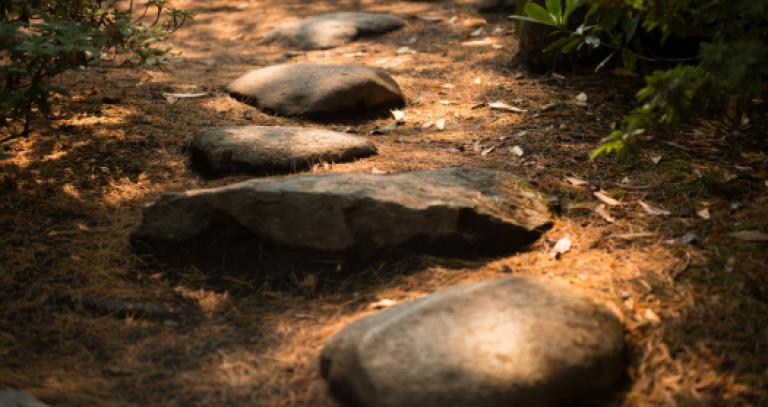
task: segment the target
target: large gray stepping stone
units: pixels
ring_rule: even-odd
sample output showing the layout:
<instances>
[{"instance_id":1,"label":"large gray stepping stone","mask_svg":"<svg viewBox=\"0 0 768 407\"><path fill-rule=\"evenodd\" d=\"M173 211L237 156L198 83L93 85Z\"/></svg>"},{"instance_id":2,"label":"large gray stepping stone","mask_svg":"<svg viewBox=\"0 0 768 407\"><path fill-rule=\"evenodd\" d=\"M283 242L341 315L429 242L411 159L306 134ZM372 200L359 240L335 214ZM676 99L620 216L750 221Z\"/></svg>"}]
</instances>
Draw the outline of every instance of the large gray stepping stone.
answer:
<instances>
[{"instance_id":1,"label":"large gray stepping stone","mask_svg":"<svg viewBox=\"0 0 768 407\"><path fill-rule=\"evenodd\" d=\"M275 179L254 179L223 187L163 195L158 201L144 209L142 222L132 233L133 246L141 253L152 254L163 260L183 262L197 255L224 252L233 247L245 247L246 257L257 257L254 248L271 247L306 254L347 254L380 255L393 252L449 254L455 258L514 252L535 241L552 223L549 210L550 199L542 196L514 174L481 169L449 168L388 175L362 174L358 173L305 175ZM230 261L237 261L235 255L227 254Z\"/></svg>"},{"instance_id":2,"label":"large gray stepping stone","mask_svg":"<svg viewBox=\"0 0 768 407\"><path fill-rule=\"evenodd\" d=\"M191 138L189 146L193 168L207 176L220 176L232 174L243 174L264 175L304 170L319 162L343 162L376 154L377 150L374 143L362 137L344 133L315 128L254 126L234 126L232 127L211 127L205 128Z\"/></svg>"},{"instance_id":3,"label":"large gray stepping stone","mask_svg":"<svg viewBox=\"0 0 768 407\"><path fill-rule=\"evenodd\" d=\"M321 359L321 374L328 381L331 393L345 405L372 407L464 407L573 405L576 400L609 390L621 380L624 372L623 333L621 324L611 312L591 300L589 295L562 283L536 277L513 277L452 287L421 299L405 303L359 320L336 334L323 349Z\"/></svg>"},{"instance_id":4,"label":"large gray stepping stone","mask_svg":"<svg viewBox=\"0 0 768 407\"><path fill-rule=\"evenodd\" d=\"M403 19L389 14L356 12L334 12L315 16L302 20L290 22L279 26L268 32L262 41L266 43L275 43L303 50L326 49L343 45L360 37L385 33L401 28L406 24Z\"/></svg>"},{"instance_id":5,"label":"large gray stepping stone","mask_svg":"<svg viewBox=\"0 0 768 407\"><path fill-rule=\"evenodd\" d=\"M335 115L366 115L389 108L405 105L405 101L400 88L393 78L382 69L356 65L332 64L289 64L269 67L252 71L231 82L226 88L228 92L237 98L272 113L285 116L296 116L323 120Z\"/></svg>"}]
</instances>

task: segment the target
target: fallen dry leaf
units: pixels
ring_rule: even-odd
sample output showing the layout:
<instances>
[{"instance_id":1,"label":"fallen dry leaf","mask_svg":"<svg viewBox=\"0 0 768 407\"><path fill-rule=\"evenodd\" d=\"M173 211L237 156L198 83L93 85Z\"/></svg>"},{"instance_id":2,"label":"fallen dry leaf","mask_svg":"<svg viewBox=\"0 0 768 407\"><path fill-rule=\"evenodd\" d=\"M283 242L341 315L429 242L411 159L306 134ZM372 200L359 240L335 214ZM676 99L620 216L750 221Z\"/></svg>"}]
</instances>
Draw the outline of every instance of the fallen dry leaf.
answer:
<instances>
[{"instance_id":1,"label":"fallen dry leaf","mask_svg":"<svg viewBox=\"0 0 768 407\"><path fill-rule=\"evenodd\" d=\"M369 304L368 308L373 309L382 309L391 307L395 305L397 305L397 301L389 299L383 299L376 302Z\"/></svg>"},{"instance_id":2,"label":"fallen dry leaf","mask_svg":"<svg viewBox=\"0 0 768 407\"><path fill-rule=\"evenodd\" d=\"M446 126L446 119L444 118L440 118L442 119L438 119L435 123L436 128L439 130L444 130Z\"/></svg>"},{"instance_id":3,"label":"fallen dry leaf","mask_svg":"<svg viewBox=\"0 0 768 407\"><path fill-rule=\"evenodd\" d=\"M660 317L652 310L650 309L646 309L643 315L644 319L654 325L659 324L661 321Z\"/></svg>"},{"instance_id":4,"label":"fallen dry leaf","mask_svg":"<svg viewBox=\"0 0 768 407\"><path fill-rule=\"evenodd\" d=\"M607 195L607 193L603 191L595 191L593 194L597 199L606 204L612 206L619 206L623 204L619 201Z\"/></svg>"},{"instance_id":5,"label":"fallen dry leaf","mask_svg":"<svg viewBox=\"0 0 768 407\"><path fill-rule=\"evenodd\" d=\"M660 207L656 207L641 200L637 202L640 203L639 204L647 214L654 216L666 216L671 215L671 212Z\"/></svg>"},{"instance_id":6,"label":"fallen dry leaf","mask_svg":"<svg viewBox=\"0 0 768 407\"><path fill-rule=\"evenodd\" d=\"M391 110L391 113L394 118L397 121L395 122L401 123L405 121L405 112L401 110Z\"/></svg>"},{"instance_id":7,"label":"fallen dry leaf","mask_svg":"<svg viewBox=\"0 0 768 407\"><path fill-rule=\"evenodd\" d=\"M497 45L494 39L488 37L483 39L478 40L474 40L462 42L463 47L464 46L473 47L488 46L492 46Z\"/></svg>"},{"instance_id":8,"label":"fallen dry leaf","mask_svg":"<svg viewBox=\"0 0 768 407\"><path fill-rule=\"evenodd\" d=\"M481 156L486 156L495 150L496 146L492 146L486 149L481 152Z\"/></svg>"},{"instance_id":9,"label":"fallen dry leaf","mask_svg":"<svg viewBox=\"0 0 768 407\"><path fill-rule=\"evenodd\" d=\"M163 93L163 96L167 98L183 99L188 98L199 98L204 97L208 95L207 93Z\"/></svg>"},{"instance_id":10,"label":"fallen dry leaf","mask_svg":"<svg viewBox=\"0 0 768 407\"><path fill-rule=\"evenodd\" d=\"M605 204L599 204L594 210L597 214L601 216L603 219L610 223L614 223L616 219L612 217L608 208Z\"/></svg>"},{"instance_id":11,"label":"fallen dry leaf","mask_svg":"<svg viewBox=\"0 0 768 407\"><path fill-rule=\"evenodd\" d=\"M559 239L549 254L550 258L554 259L558 259L562 254L566 253L571 250L572 243L571 239L567 236Z\"/></svg>"},{"instance_id":12,"label":"fallen dry leaf","mask_svg":"<svg viewBox=\"0 0 768 407\"><path fill-rule=\"evenodd\" d=\"M588 186L589 184L588 182L582 179L575 177L568 177L569 176L565 177L566 182L567 180L571 185L576 186Z\"/></svg>"},{"instance_id":13,"label":"fallen dry leaf","mask_svg":"<svg viewBox=\"0 0 768 407\"><path fill-rule=\"evenodd\" d=\"M729 257L724 266L725 271L729 273L733 272L735 268L735 262L736 260L734 256L730 256L732 257Z\"/></svg>"},{"instance_id":14,"label":"fallen dry leaf","mask_svg":"<svg viewBox=\"0 0 768 407\"><path fill-rule=\"evenodd\" d=\"M710 219L710 213L709 208L704 208L696 212L699 217L703 219L708 220Z\"/></svg>"},{"instance_id":15,"label":"fallen dry leaf","mask_svg":"<svg viewBox=\"0 0 768 407\"><path fill-rule=\"evenodd\" d=\"M488 107L495 110L499 110L511 112L516 113L527 113L527 110L516 107L500 101L496 101L488 104Z\"/></svg>"}]
</instances>

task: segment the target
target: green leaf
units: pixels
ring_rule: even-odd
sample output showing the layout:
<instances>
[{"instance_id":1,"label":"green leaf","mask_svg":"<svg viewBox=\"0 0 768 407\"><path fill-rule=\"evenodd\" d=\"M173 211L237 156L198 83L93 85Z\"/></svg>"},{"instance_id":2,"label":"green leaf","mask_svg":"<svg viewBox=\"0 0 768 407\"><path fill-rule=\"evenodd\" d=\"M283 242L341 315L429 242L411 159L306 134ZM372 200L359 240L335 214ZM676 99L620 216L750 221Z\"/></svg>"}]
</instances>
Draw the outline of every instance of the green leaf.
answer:
<instances>
[{"instance_id":1,"label":"green leaf","mask_svg":"<svg viewBox=\"0 0 768 407\"><path fill-rule=\"evenodd\" d=\"M525 11L526 15L537 22L543 24L556 26L556 22L552 18L549 12L542 7L537 4L533 3L527 3L525 6Z\"/></svg>"},{"instance_id":2,"label":"green leaf","mask_svg":"<svg viewBox=\"0 0 768 407\"><path fill-rule=\"evenodd\" d=\"M586 14L584 20L585 22L589 20L590 17L598 12L600 8L601 2L594 2Z\"/></svg>"},{"instance_id":3,"label":"green leaf","mask_svg":"<svg viewBox=\"0 0 768 407\"><path fill-rule=\"evenodd\" d=\"M634 71L637 69L637 57L630 51L625 48L623 49L622 50L622 61L625 67Z\"/></svg>"},{"instance_id":4,"label":"green leaf","mask_svg":"<svg viewBox=\"0 0 768 407\"><path fill-rule=\"evenodd\" d=\"M548 52L554 49L560 48L560 47L564 46L567 42L571 40L571 37L567 36L560 38L548 45L543 51L544 52Z\"/></svg>"},{"instance_id":5,"label":"green leaf","mask_svg":"<svg viewBox=\"0 0 768 407\"><path fill-rule=\"evenodd\" d=\"M561 25L563 20L561 5L561 0L547 0L545 2L547 10L552 17L556 23Z\"/></svg>"},{"instance_id":6,"label":"green leaf","mask_svg":"<svg viewBox=\"0 0 768 407\"><path fill-rule=\"evenodd\" d=\"M564 46L561 50L561 52L565 54L569 54L575 47L581 43L581 40L578 38L574 38Z\"/></svg>"},{"instance_id":7,"label":"green leaf","mask_svg":"<svg viewBox=\"0 0 768 407\"><path fill-rule=\"evenodd\" d=\"M575 9L576 5L576 0L565 0L566 4L566 6L565 11L563 15L562 22L563 25L567 25L569 18Z\"/></svg>"},{"instance_id":8,"label":"green leaf","mask_svg":"<svg viewBox=\"0 0 768 407\"><path fill-rule=\"evenodd\" d=\"M540 23L540 22L531 18L523 16L515 15L511 15L507 17L512 20L523 21L533 23Z\"/></svg>"},{"instance_id":9,"label":"green leaf","mask_svg":"<svg viewBox=\"0 0 768 407\"><path fill-rule=\"evenodd\" d=\"M628 45L634 37L638 27L640 19L638 15L633 18L625 24L623 24L623 28L625 35L625 44Z\"/></svg>"}]
</instances>

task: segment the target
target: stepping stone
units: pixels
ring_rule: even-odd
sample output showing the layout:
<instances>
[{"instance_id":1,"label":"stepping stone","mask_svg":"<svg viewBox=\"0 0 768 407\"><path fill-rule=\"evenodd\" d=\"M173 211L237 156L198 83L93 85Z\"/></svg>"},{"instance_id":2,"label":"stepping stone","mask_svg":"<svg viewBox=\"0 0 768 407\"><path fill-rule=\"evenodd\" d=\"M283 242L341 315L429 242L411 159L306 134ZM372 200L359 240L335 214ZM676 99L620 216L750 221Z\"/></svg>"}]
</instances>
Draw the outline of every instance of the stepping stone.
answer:
<instances>
[{"instance_id":1,"label":"stepping stone","mask_svg":"<svg viewBox=\"0 0 768 407\"><path fill-rule=\"evenodd\" d=\"M343 45L361 37L386 33L401 28L406 24L403 19L389 14L377 13L349 12L334 12L315 16L302 20L290 22L279 26L267 33L263 39L264 43L274 43L303 50L326 49Z\"/></svg>"},{"instance_id":2,"label":"stepping stone","mask_svg":"<svg viewBox=\"0 0 768 407\"><path fill-rule=\"evenodd\" d=\"M445 254L455 257L478 257L518 251L533 242L552 225L549 207L550 199L539 194L518 177L510 173L481 169L449 168L388 175L362 174L315 174L275 179L253 179L224 187L167 194L143 211L143 222L132 233L133 246L140 254L151 254L159 259L171 262L195 262L195 255L202 261L224 254L235 263L253 261L255 248L294 255L347 255L382 256L396 252Z\"/></svg>"},{"instance_id":3,"label":"stepping stone","mask_svg":"<svg viewBox=\"0 0 768 407\"><path fill-rule=\"evenodd\" d=\"M377 150L373 142L359 136L316 128L252 126L240 126L236 127L208 127L193 136L189 144L191 154L192 166L202 174L208 176L221 176L236 174L266 175L304 170L319 162L343 162L376 154Z\"/></svg>"},{"instance_id":4,"label":"stepping stone","mask_svg":"<svg viewBox=\"0 0 768 407\"><path fill-rule=\"evenodd\" d=\"M565 284L538 277L514 277L452 287L421 299L405 303L359 320L336 334L323 349L321 359L321 374L328 382L331 393L345 405L386 407L391 406L456 407L573 405L575 401L610 390L621 381L624 374L623 330L615 315L590 299L589 295Z\"/></svg>"},{"instance_id":5,"label":"stepping stone","mask_svg":"<svg viewBox=\"0 0 768 407\"><path fill-rule=\"evenodd\" d=\"M355 65L333 64L291 64L273 66L252 71L231 82L226 88L234 97L272 113L285 116L302 117L323 120L336 116L368 115L382 112L389 108L403 106L405 102L402 92L393 78L382 69Z\"/></svg>"}]
</instances>

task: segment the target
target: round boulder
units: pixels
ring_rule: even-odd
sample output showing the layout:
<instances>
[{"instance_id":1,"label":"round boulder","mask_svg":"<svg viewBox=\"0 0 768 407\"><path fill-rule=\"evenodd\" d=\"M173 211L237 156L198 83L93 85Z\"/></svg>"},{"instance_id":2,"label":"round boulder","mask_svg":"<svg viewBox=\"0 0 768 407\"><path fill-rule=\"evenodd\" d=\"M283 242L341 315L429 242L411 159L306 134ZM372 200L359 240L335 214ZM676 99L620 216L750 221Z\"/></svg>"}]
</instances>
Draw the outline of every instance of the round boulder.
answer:
<instances>
[{"instance_id":1,"label":"round boulder","mask_svg":"<svg viewBox=\"0 0 768 407\"><path fill-rule=\"evenodd\" d=\"M356 12L336 12L318 15L302 20L290 22L279 26L270 31L262 40L266 43L274 43L303 50L324 49L336 47L352 41L360 37L381 34L401 28L405 25L405 20L389 14Z\"/></svg>"},{"instance_id":2,"label":"round boulder","mask_svg":"<svg viewBox=\"0 0 768 407\"><path fill-rule=\"evenodd\" d=\"M287 64L268 67L252 71L231 82L225 89L234 97L272 113L279 115L324 120L340 116L369 115L382 112L389 108L404 106L405 102L401 89L392 77L383 69L357 65L339 64Z\"/></svg>"},{"instance_id":3,"label":"round boulder","mask_svg":"<svg viewBox=\"0 0 768 407\"><path fill-rule=\"evenodd\" d=\"M266 175L280 173L287 173L304 170L319 162L344 162L376 154L377 150L374 143L362 137L344 133L315 128L254 126L235 126L231 127L205 127L190 140L189 147L193 167L202 174L210 177L239 174Z\"/></svg>"},{"instance_id":4,"label":"round boulder","mask_svg":"<svg viewBox=\"0 0 768 407\"><path fill-rule=\"evenodd\" d=\"M622 326L614 314L591 299L589 295L565 284L539 277L513 277L452 287L421 299L405 303L359 320L336 334L323 349L321 357L321 374L328 382L331 393L344 405L374 407L458 407L571 405L584 398L609 391L623 379L625 362Z\"/></svg>"}]
</instances>

